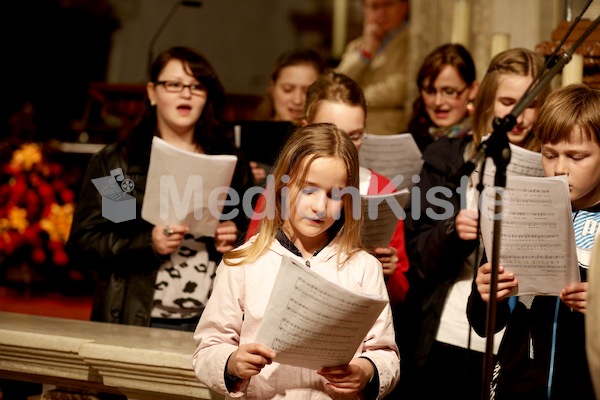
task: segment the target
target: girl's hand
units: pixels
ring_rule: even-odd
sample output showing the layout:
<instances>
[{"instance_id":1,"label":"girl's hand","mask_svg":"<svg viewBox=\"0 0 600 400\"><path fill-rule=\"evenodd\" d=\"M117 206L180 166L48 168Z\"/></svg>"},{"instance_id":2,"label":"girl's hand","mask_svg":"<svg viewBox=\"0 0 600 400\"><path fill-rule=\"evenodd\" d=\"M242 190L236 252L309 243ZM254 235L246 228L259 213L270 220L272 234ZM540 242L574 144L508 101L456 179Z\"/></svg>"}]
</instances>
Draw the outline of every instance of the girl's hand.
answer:
<instances>
[{"instance_id":1,"label":"girl's hand","mask_svg":"<svg viewBox=\"0 0 600 400\"><path fill-rule=\"evenodd\" d=\"M396 270L399 259L397 255L397 249L392 247L387 248L375 248L374 251L375 255L378 259L382 265L383 269L383 273L386 278L394 274L395 270Z\"/></svg>"},{"instance_id":2,"label":"girl's hand","mask_svg":"<svg viewBox=\"0 0 600 400\"><path fill-rule=\"evenodd\" d=\"M455 220L456 230L459 237L463 240L474 240L478 238L478 216L477 211L473 210L466 209L462 209L457 215Z\"/></svg>"},{"instance_id":3,"label":"girl's hand","mask_svg":"<svg viewBox=\"0 0 600 400\"><path fill-rule=\"evenodd\" d=\"M587 295L587 282L582 282L569 285L564 288L563 289L560 294L560 299L568 306L573 310L577 311L581 313L585 314L587 302L586 303Z\"/></svg>"},{"instance_id":4,"label":"girl's hand","mask_svg":"<svg viewBox=\"0 0 600 400\"><path fill-rule=\"evenodd\" d=\"M349 364L335 367L326 367L316 372L329 381L326 385L328 388L339 394L351 394L361 392L370 380L374 373L374 368L369 360L362 358L354 358Z\"/></svg>"},{"instance_id":5,"label":"girl's hand","mask_svg":"<svg viewBox=\"0 0 600 400\"><path fill-rule=\"evenodd\" d=\"M244 344L239 346L237 350L233 352L229 358L227 365L227 373L233 376L243 379L248 379L252 376L259 374L264 366L272 363L272 359L277 355L274 351L267 347L257 343L251 343L249 344Z\"/></svg>"},{"instance_id":6,"label":"girl's hand","mask_svg":"<svg viewBox=\"0 0 600 400\"><path fill-rule=\"evenodd\" d=\"M161 255L166 255L170 254L179 248L185 234L189 231L189 227L181 225L171 225L169 226L155 226L152 230L152 239L154 250Z\"/></svg>"},{"instance_id":7,"label":"girl's hand","mask_svg":"<svg viewBox=\"0 0 600 400\"><path fill-rule=\"evenodd\" d=\"M233 249L238 237L238 231L237 227L233 221L226 221L218 224L214 239L216 250L222 253L224 253Z\"/></svg>"},{"instance_id":8,"label":"girl's hand","mask_svg":"<svg viewBox=\"0 0 600 400\"><path fill-rule=\"evenodd\" d=\"M482 298L486 303L489 301L491 288L491 276L492 266L489 262L479 267L476 279L477 288ZM518 286L518 282L513 273L511 272L505 272L503 266L499 266L498 283L497 300L502 300L510 295L512 289Z\"/></svg>"}]
</instances>

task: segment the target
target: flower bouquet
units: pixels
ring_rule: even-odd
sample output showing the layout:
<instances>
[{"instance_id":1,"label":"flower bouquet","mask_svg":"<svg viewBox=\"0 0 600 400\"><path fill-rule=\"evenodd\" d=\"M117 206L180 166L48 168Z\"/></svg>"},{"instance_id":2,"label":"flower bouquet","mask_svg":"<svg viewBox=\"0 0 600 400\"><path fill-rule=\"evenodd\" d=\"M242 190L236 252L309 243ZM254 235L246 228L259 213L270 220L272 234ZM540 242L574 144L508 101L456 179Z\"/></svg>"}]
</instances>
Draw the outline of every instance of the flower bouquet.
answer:
<instances>
[{"instance_id":1,"label":"flower bouquet","mask_svg":"<svg viewBox=\"0 0 600 400\"><path fill-rule=\"evenodd\" d=\"M2 165L0 180L0 265L20 265L27 264L29 268L38 272L45 268L66 266L69 260L64 250L64 246L68 237L74 210L74 193L62 178L64 171L60 164L47 161L44 155L41 146L35 143L25 143L15 150L9 163ZM56 271L44 271L51 274Z\"/></svg>"}]
</instances>

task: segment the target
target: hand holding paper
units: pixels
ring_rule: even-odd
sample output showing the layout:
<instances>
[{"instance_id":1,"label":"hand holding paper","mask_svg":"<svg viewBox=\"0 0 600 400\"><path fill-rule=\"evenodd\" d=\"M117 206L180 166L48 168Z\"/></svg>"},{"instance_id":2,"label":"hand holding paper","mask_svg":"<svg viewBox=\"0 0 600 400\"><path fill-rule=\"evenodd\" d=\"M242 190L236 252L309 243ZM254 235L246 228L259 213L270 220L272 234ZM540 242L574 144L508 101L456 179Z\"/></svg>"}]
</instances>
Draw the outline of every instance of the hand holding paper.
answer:
<instances>
[{"instance_id":1,"label":"hand holding paper","mask_svg":"<svg viewBox=\"0 0 600 400\"><path fill-rule=\"evenodd\" d=\"M169 144L158 137L154 137L153 141L146 187L146 191L142 208L142 217L149 222L157 226L166 225L185 225L190 227L190 232L196 236L214 237L221 214L237 161L237 157L230 155L208 155L193 153L181 150Z\"/></svg>"},{"instance_id":2,"label":"hand holding paper","mask_svg":"<svg viewBox=\"0 0 600 400\"><path fill-rule=\"evenodd\" d=\"M388 302L382 299L374 299L357 294L326 280L308 268L284 256L264 317L255 340L274 350L277 354L276 362L319 370L323 367L345 365L351 361L364 338Z\"/></svg>"}]
</instances>

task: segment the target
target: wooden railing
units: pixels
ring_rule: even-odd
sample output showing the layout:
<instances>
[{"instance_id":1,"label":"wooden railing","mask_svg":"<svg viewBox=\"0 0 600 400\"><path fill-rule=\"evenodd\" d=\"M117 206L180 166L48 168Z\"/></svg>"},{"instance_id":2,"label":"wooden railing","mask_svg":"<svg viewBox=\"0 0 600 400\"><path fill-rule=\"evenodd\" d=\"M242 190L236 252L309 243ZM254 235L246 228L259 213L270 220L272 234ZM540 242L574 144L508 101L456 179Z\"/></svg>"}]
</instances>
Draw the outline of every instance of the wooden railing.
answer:
<instances>
[{"instance_id":1,"label":"wooden railing","mask_svg":"<svg viewBox=\"0 0 600 400\"><path fill-rule=\"evenodd\" d=\"M41 383L69 389L126 395L128 399L146 400L171 399L214 399L222 397L209 390L196 379L191 363L194 346L192 333L158 329L83 321L0 312L0 378Z\"/></svg>"}]
</instances>

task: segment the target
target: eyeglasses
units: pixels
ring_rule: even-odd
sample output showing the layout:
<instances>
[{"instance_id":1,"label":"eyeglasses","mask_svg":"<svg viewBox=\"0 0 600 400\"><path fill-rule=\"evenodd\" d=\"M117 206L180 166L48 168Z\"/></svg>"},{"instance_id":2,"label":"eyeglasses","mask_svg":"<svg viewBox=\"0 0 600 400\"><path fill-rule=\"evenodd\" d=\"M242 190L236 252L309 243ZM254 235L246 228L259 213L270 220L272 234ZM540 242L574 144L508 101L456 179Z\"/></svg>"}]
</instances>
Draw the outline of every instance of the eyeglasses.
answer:
<instances>
[{"instance_id":1,"label":"eyeglasses","mask_svg":"<svg viewBox=\"0 0 600 400\"><path fill-rule=\"evenodd\" d=\"M362 141L366 134L363 132L356 132L358 133L353 133L349 135L349 138L354 142L358 142Z\"/></svg>"},{"instance_id":2,"label":"eyeglasses","mask_svg":"<svg viewBox=\"0 0 600 400\"><path fill-rule=\"evenodd\" d=\"M470 87L467 86L460 90L450 87L443 87L438 90L433 87L429 87L421 88L421 90L423 97L427 97L434 98L439 92L442 99L449 100L454 100L456 99Z\"/></svg>"},{"instance_id":3,"label":"eyeglasses","mask_svg":"<svg viewBox=\"0 0 600 400\"><path fill-rule=\"evenodd\" d=\"M157 81L154 85L163 85L166 91L174 93L178 93L182 92L185 88L189 88L191 94L196 95L202 95L206 94L206 88L200 83L189 84L187 85L177 81Z\"/></svg>"}]
</instances>

